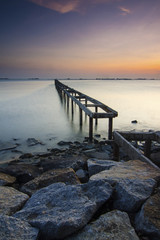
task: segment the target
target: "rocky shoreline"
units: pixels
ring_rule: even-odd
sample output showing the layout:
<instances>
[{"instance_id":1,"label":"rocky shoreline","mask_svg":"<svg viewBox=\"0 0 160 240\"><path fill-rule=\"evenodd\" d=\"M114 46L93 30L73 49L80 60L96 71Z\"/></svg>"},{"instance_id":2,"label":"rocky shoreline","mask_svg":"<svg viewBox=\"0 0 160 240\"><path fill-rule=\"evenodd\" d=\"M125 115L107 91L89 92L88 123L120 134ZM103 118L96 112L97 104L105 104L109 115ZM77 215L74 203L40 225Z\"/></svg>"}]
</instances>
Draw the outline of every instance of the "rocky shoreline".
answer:
<instances>
[{"instance_id":1,"label":"rocky shoreline","mask_svg":"<svg viewBox=\"0 0 160 240\"><path fill-rule=\"evenodd\" d=\"M1 228L0 235L0 239L6 240L52 240L57 239L78 240L82 239L86 240L90 239L97 240L111 239L118 240L160 240L160 171L145 163L139 160L130 160L122 151L119 162L114 160L112 141L100 140L95 140L94 143L88 143L86 138L82 143L77 141L73 142L59 142L57 148L48 149L48 151L36 154L30 153L21 154L17 159L7 164L0 164L0 224ZM37 144L32 138L28 144Z\"/></svg>"}]
</instances>

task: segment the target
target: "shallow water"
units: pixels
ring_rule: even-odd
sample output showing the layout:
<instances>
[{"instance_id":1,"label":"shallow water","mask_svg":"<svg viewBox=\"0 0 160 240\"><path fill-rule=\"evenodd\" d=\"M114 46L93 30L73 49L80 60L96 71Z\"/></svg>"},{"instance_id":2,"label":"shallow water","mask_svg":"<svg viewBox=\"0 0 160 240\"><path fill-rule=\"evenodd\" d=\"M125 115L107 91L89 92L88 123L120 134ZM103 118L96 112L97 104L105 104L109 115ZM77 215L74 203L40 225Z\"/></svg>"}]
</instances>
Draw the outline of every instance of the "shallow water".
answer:
<instances>
[{"instance_id":1,"label":"shallow water","mask_svg":"<svg viewBox=\"0 0 160 240\"><path fill-rule=\"evenodd\" d=\"M55 88L53 80L37 81L19 81L14 80L10 81L0 81L0 142L17 142L21 144L17 149L23 152L34 151L32 152L46 151L48 147L55 147L56 143L61 140L68 140L72 141L77 140L82 140L84 136L88 136L88 118L83 113L83 125L80 129L79 122L79 109L75 105L74 118L72 118L71 109L67 110L66 106L61 103L60 98ZM114 119L114 123L113 126L115 130L160 130L160 110L159 106L160 98L160 80L84 80L68 80L62 82L100 101L109 106L118 112L118 117ZM94 126L94 133L99 133L103 137L107 137L108 123L108 119L99 119L98 126ZM38 145L28 148L26 141L29 138L34 138L38 139L46 145ZM9 151L0 151L0 158L1 161L8 156ZM131 121L136 119L138 123L132 125ZM13 155L12 151L10 157Z\"/></svg>"}]
</instances>

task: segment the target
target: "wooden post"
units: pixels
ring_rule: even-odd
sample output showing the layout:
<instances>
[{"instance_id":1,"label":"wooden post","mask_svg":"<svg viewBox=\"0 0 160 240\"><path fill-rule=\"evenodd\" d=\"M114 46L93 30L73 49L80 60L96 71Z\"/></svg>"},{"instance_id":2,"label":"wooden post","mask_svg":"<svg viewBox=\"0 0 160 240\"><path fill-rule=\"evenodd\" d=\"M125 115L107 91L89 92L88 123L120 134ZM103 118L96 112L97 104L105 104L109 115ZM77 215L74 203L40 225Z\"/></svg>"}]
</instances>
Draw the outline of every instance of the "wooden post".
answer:
<instances>
[{"instance_id":1,"label":"wooden post","mask_svg":"<svg viewBox=\"0 0 160 240\"><path fill-rule=\"evenodd\" d=\"M149 158L151 153L151 140L149 139L148 138L145 142L144 155Z\"/></svg>"},{"instance_id":2,"label":"wooden post","mask_svg":"<svg viewBox=\"0 0 160 240\"><path fill-rule=\"evenodd\" d=\"M98 119L96 117L95 119L95 123L97 126L98 122ZM98 107L95 107L95 111L97 114L98 110Z\"/></svg>"},{"instance_id":3,"label":"wooden post","mask_svg":"<svg viewBox=\"0 0 160 240\"><path fill-rule=\"evenodd\" d=\"M113 153L114 159L115 161L119 161L119 147L117 143L115 142L114 141L113 148Z\"/></svg>"},{"instance_id":4,"label":"wooden post","mask_svg":"<svg viewBox=\"0 0 160 240\"><path fill-rule=\"evenodd\" d=\"M82 126L82 110L83 109L79 108L80 118L80 126Z\"/></svg>"},{"instance_id":5,"label":"wooden post","mask_svg":"<svg viewBox=\"0 0 160 240\"><path fill-rule=\"evenodd\" d=\"M73 104L73 100L71 100L72 113L73 116L74 111Z\"/></svg>"},{"instance_id":6,"label":"wooden post","mask_svg":"<svg viewBox=\"0 0 160 240\"><path fill-rule=\"evenodd\" d=\"M91 117L89 117L89 140L92 141L93 137L93 118Z\"/></svg>"},{"instance_id":7,"label":"wooden post","mask_svg":"<svg viewBox=\"0 0 160 240\"><path fill-rule=\"evenodd\" d=\"M108 135L108 139L111 140L112 138L112 134L113 122L113 118L109 118L109 124Z\"/></svg>"}]
</instances>

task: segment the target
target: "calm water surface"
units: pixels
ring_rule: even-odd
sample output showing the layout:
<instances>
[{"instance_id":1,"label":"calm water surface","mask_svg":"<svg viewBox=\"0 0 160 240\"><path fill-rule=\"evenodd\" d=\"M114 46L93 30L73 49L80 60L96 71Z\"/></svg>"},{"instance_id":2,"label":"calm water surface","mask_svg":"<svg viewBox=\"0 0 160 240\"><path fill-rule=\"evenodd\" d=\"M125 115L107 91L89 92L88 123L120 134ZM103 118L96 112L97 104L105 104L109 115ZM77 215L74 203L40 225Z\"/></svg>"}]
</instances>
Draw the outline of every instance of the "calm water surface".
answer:
<instances>
[{"instance_id":1,"label":"calm water surface","mask_svg":"<svg viewBox=\"0 0 160 240\"><path fill-rule=\"evenodd\" d=\"M67 110L66 106L61 103L60 98L54 86L54 81L50 80L40 81L15 81L0 81L0 143L9 142L13 142L15 137L20 145L18 149L26 152L31 151L35 152L40 151L45 151L49 147L55 147L56 143L61 140L83 140L84 136L88 136L88 118L83 114L83 123L82 130L79 126L79 109L75 105L74 117L71 116L71 108ZM159 106L160 100L160 80L133 80L131 81L123 80L68 80L62 82L100 101L118 111L118 117L114 119L114 129L117 130L160 130L160 110ZM100 133L103 137L107 137L108 123L108 119L100 119L97 127L94 125L94 133ZM33 147L28 150L26 142L27 138L36 138L46 144L44 146L40 145ZM7 157L8 152L0 151L0 159L1 161ZM139 123L131 125L131 121L136 119Z\"/></svg>"}]
</instances>

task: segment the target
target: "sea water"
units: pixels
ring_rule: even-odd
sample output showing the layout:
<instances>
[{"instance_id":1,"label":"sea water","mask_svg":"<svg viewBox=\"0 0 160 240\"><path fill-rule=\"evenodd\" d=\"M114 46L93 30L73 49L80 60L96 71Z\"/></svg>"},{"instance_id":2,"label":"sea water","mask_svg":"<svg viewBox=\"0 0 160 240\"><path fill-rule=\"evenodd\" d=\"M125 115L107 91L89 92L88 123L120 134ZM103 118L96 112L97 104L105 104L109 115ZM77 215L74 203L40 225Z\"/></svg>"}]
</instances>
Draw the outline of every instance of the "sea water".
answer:
<instances>
[{"instance_id":1,"label":"sea water","mask_svg":"<svg viewBox=\"0 0 160 240\"><path fill-rule=\"evenodd\" d=\"M71 107L67 108L66 104L62 103L54 84L54 80L39 80L34 81L20 80L6 80L4 81L0 81L0 143L1 147L5 143L19 144L18 150L22 152L41 152L45 151L49 148L55 147L60 140L69 141L73 141L77 140L82 141L88 134L89 129L87 116L83 113L83 124L80 128L79 121L79 107L74 105L74 115L71 114ZM159 106L160 100L160 80L66 80L61 82L98 100L112 108L118 112L118 117L113 120L113 130L135 130L139 131L160 130L160 110ZM98 125L94 125L94 134L98 133L103 137L107 137L108 131L108 119L98 119ZM0 162L7 158L16 157L16 153L7 151L0 151ZM28 148L27 141L28 138L34 138L40 141L43 145L38 144L38 145ZM131 120L137 120L137 124L132 124Z\"/></svg>"}]
</instances>

